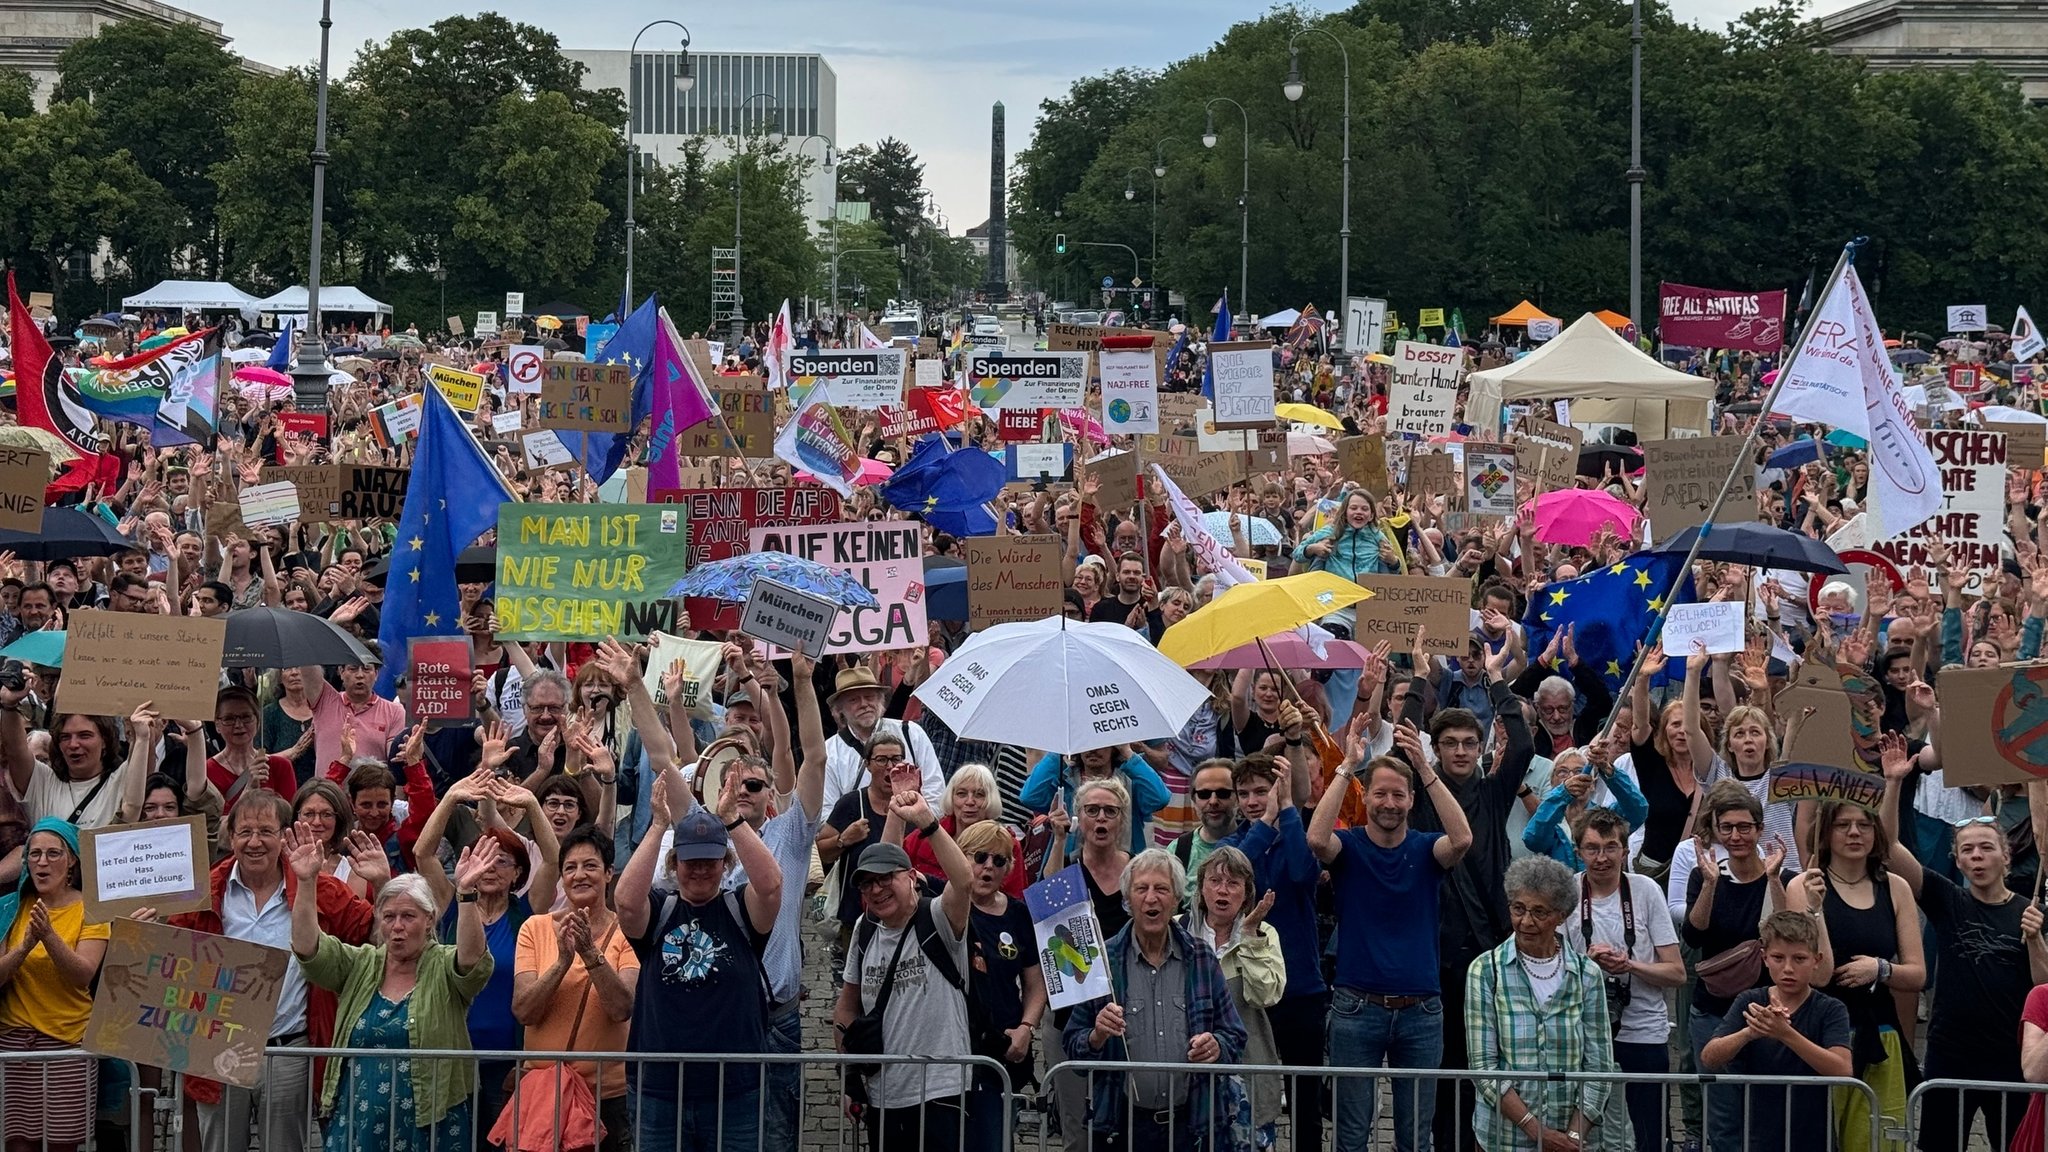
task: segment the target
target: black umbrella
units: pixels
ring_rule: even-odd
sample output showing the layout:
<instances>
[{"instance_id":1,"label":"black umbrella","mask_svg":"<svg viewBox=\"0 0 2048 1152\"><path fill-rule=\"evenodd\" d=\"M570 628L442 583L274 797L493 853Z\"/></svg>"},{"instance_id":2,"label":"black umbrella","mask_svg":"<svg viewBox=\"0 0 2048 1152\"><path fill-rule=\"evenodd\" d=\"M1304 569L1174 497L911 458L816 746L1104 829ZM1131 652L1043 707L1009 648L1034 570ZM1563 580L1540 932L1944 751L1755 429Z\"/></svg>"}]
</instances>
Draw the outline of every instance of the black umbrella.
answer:
<instances>
[{"instance_id":1,"label":"black umbrella","mask_svg":"<svg viewBox=\"0 0 2048 1152\"><path fill-rule=\"evenodd\" d=\"M495 548L488 546L476 545L466 548L458 555L455 568L455 576L457 584L472 584L495 582L496 570Z\"/></svg>"},{"instance_id":2,"label":"black umbrella","mask_svg":"<svg viewBox=\"0 0 2048 1152\"><path fill-rule=\"evenodd\" d=\"M397 361L402 359L402 352L397 348L386 346L369 350L363 354L365 359L377 361Z\"/></svg>"},{"instance_id":3,"label":"black umbrella","mask_svg":"<svg viewBox=\"0 0 2048 1152\"><path fill-rule=\"evenodd\" d=\"M46 508L41 531L34 533L11 530L0 531L0 551L11 551L20 559L27 561L46 561L63 558L116 555L135 546L119 535L112 526L96 515L71 507Z\"/></svg>"},{"instance_id":4,"label":"black umbrella","mask_svg":"<svg viewBox=\"0 0 2048 1152\"><path fill-rule=\"evenodd\" d=\"M354 637L324 617L308 613L259 606L228 613L223 667L288 667L312 665L374 665L381 662Z\"/></svg>"},{"instance_id":5,"label":"black umbrella","mask_svg":"<svg viewBox=\"0 0 2048 1152\"><path fill-rule=\"evenodd\" d=\"M1827 545L1804 535L1757 522L1714 525L1698 554L1699 559L1789 570L1835 574L1846 574L1847 568ZM1652 551L1683 555L1689 551L1700 530L1696 527L1686 529L1655 547Z\"/></svg>"},{"instance_id":6,"label":"black umbrella","mask_svg":"<svg viewBox=\"0 0 2048 1152\"><path fill-rule=\"evenodd\" d=\"M273 346L281 334L266 330L252 330L243 333L240 340L241 346Z\"/></svg>"},{"instance_id":7,"label":"black umbrella","mask_svg":"<svg viewBox=\"0 0 2048 1152\"><path fill-rule=\"evenodd\" d=\"M1629 446L1601 443L1584 445L1579 453L1576 475L1597 478L1606 475L1608 464L1613 464L1631 473L1642 466L1642 455L1639 449Z\"/></svg>"}]
</instances>

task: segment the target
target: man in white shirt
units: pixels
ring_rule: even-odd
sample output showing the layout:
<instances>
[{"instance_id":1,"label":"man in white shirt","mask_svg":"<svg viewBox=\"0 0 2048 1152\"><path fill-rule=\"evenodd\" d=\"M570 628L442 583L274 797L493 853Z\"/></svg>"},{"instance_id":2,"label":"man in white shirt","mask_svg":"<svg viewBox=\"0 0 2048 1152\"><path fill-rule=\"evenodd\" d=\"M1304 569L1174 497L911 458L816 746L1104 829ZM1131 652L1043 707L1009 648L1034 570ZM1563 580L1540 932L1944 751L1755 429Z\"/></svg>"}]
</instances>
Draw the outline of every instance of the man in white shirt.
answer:
<instances>
[{"instance_id":1,"label":"man in white shirt","mask_svg":"<svg viewBox=\"0 0 2048 1152\"><path fill-rule=\"evenodd\" d=\"M868 667L858 666L841 670L836 677L834 693L826 700L838 724L838 730L828 742L823 808L828 814L841 796L866 786L865 745L874 735L885 708L888 694ZM940 761L927 734L914 721L900 724L910 758L921 769L921 790L929 804L938 805L944 784Z\"/></svg>"}]
</instances>

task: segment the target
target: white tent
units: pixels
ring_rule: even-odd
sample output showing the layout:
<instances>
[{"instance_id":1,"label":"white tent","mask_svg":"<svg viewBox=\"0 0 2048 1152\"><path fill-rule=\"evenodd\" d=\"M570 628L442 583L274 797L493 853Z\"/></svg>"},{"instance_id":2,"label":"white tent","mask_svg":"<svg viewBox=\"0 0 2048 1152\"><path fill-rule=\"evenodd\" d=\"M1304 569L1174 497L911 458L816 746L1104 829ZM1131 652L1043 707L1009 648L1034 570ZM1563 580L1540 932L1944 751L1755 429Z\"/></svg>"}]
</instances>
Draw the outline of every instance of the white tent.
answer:
<instances>
[{"instance_id":1,"label":"white tent","mask_svg":"<svg viewBox=\"0 0 2048 1152\"><path fill-rule=\"evenodd\" d=\"M322 286L320 302L322 313L381 315L390 315L392 306L375 300L355 287L347 286ZM308 306L308 293L305 285L291 286L259 302L259 310L264 313L281 313L304 314Z\"/></svg>"},{"instance_id":2,"label":"white tent","mask_svg":"<svg viewBox=\"0 0 2048 1152\"><path fill-rule=\"evenodd\" d=\"M237 310L254 314L257 308L257 299L228 283L178 280L164 280L145 292L125 297L122 301L123 308L131 310L145 309L191 311Z\"/></svg>"},{"instance_id":3,"label":"white tent","mask_svg":"<svg viewBox=\"0 0 2048 1152\"><path fill-rule=\"evenodd\" d=\"M1259 327L1263 329L1282 328L1291 328L1297 321L1302 313L1297 309L1290 308L1265 317L1259 321Z\"/></svg>"},{"instance_id":4,"label":"white tent","mask_svg":"<svg viewBox=\"0 0 2048 1152\"><path fill-rule=\"evenodd\" d=\"M1617 335L1596 316L1589 312L1535 351L1511 364L1471 374L1474 390L1484 386L1498 387L1501 400L1552 399L1664 400L1686 399L1711 401L1715 385L1709 380L1667 368Z\"/></svg>"}]
</instances>

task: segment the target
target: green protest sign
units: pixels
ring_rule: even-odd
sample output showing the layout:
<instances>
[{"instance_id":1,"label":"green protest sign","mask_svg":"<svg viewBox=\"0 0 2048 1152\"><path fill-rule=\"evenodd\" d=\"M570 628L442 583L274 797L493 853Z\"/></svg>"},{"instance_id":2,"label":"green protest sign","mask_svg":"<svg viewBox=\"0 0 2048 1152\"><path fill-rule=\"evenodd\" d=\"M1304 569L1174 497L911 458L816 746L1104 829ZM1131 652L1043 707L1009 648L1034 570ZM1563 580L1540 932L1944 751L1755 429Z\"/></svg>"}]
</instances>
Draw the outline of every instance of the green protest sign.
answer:
<instances>
[{"instance_id":1,"label":"green protest sign","mask_svg":"<svg viewBox=\"0 0 2048 1152\"><path fill-rule=\"evenodd\" d=\"M638 641L655 631L674 632L677 606L665 593L685 573L688 544L687 518L681 505L609 504L507 504L501 507L498 525L496 604L499 637L527 640L597 641L609 636Z\"/></svg>"}]
</instances>

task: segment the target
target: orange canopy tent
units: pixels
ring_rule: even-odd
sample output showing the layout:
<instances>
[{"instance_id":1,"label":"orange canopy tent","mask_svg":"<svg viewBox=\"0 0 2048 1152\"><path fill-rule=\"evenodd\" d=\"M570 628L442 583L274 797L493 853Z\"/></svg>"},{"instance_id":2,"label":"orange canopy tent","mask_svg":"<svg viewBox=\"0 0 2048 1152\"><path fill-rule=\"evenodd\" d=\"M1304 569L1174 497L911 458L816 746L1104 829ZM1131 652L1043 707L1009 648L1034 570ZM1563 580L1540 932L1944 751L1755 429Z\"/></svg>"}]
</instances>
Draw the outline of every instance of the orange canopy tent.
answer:
<instances>
[{"instance_id":1,"label":"orange canopy tent","mask_svg":"<svg viewBox=\"0 0 2048 1152\"><path fill-rule=\"evenodd\" d=\"M1514 326L1524 326L1532 320L1554 319L1525 298L1506 313L1492 317L1493 325Z\"/></svg>"},{"instance_id":2,"label":"orange canopy tent","mask_svg":"<svg viewBox=\"0 0 2048 1152\"><path fill-rule=\"evenodd\" d=\"M1609 328L1619 332L1628 327L1632 322L1629 318L1616 313L1610 310L1602 310L1592 314Z\"/></svg>"}]
</instances>

